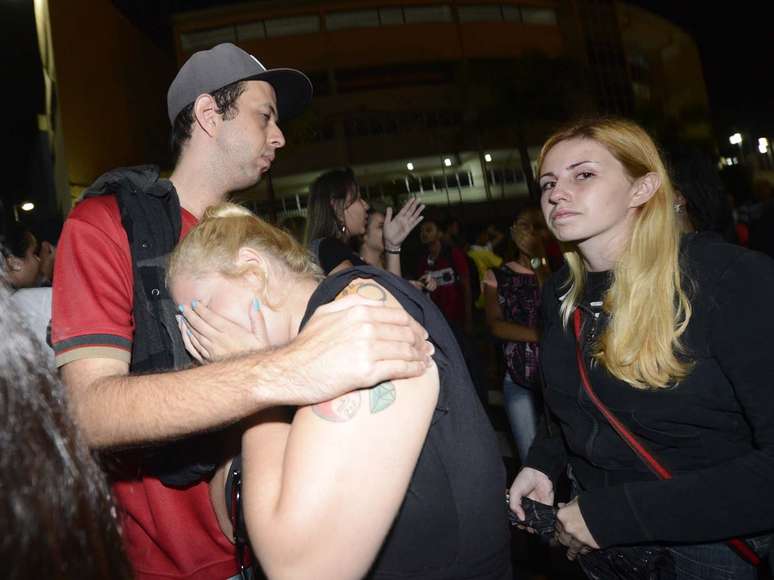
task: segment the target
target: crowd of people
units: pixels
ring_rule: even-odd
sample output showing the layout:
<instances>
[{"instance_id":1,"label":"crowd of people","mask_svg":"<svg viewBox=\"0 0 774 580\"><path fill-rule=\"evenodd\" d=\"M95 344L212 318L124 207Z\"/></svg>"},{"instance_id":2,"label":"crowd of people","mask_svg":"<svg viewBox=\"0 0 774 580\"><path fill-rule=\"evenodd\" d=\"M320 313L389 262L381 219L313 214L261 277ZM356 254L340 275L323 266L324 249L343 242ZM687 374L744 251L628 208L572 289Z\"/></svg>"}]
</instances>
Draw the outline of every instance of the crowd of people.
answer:
<instances>
[{"instance_id":1,"label":"crowd of people","mask_svg":"<svg viewBox=\"0 0 774 580\"><path fill-rule=\"evenodd\" d=\"M769 396L774 367L767 340L774 321L766 306L774 285L772 258L742 247L729 203L702 157L678 147L664 156L646 131L629 120L605 118L578 121L557 131L544 143L537 164L540 202L519 205L505 224L461 224L411 198L398 209L364 198L351 168L326 171L311 184L306 221L280 228L227 201L230 193L257 184L286 143L279 123L302 112L312 98L312 84L300 70L270 69L232 43L194 54L179 70L166 95L176 166L167 180L154 165L115 169L93 183L67 218L56 249L16 223L3 236L0 401L4 501L0 502L0 519L12 527L0 550L9 577L181 579L320 578L512 579L511 533L544 535L563 547L589 578L755 579L772 546L774 507L766 500L774 483L774 406ZM510 482L487 410L490 390L500 390L521 468ZM405 250L410 235L421 241L418 255ZM494 385L488 376L492 359L499 362Z\"/></svg>"}]
</instances>

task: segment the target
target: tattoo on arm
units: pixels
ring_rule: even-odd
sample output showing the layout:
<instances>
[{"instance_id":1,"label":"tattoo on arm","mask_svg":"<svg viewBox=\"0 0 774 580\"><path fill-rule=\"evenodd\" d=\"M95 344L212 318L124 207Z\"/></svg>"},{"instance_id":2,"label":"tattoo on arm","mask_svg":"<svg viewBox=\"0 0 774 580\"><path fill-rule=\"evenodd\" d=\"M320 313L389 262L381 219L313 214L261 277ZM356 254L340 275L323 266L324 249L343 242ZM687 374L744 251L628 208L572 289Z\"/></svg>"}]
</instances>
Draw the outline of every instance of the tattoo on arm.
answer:
<instances>
[{"instance_id":1,"label":"tattoo on arm","mask_svg":"<svg viewBox=\"0 0 774 580\"><path fill-rule=\"evenodd\" d=\"M359 411L361 406L361 391L355 391L339 398L312 406L313 412L319 417L327 421L340 423L351 421ZM369 389L369 409L372 415L389 408L395 401L397 397L397 389L392 382L387 381Z\"/></svg>"},{"instance_id":2,"label":"tattoo on arm","mask_svg":"<svg viewBox=\"0 0 774 580\"><path fill-rule=\"evenodd\" d=\"M395 386L391 382L387 381L372 388L369 393L370 397L370 410L373 415L389 407L395 402L397 394Z\"/></svg>"},{"instance_id":3,"label":"tattoo on arm","mask_svg":"<svg viewBox=\"0 0 774 580\"><path fill-rule=\"evenodd\" d=\"M347 422L354 418L361 406L361 391L354 391L336 399L311 406L312 410L318 417L331 422ZM395 402L397 394L395 386L392 382L386 381L369 389L369 407L371 414L375 414L388 408ZM373 300L387 302L387 292L377 284L370 282L356 284L351 284L341 291L339 298L354 294Z\"/></svg>"},{"instance_id":4,"label":"tattoo on arm","mask_svg":"<svg viewBox=\"0 0 774 580\"><path fill-rule=\"evenodd\" d=\"M366 282L364 283L354 283L349 285L340 292L338 297L342 298L350 295L355 294L368 299L383 302L387 301L387 292L377 284L370 282Z\"/></svg>"},{"instance_id":5,"label":"tattoo on arm","mask_svg":"<svg viewBox=\"0 0 774 580\"><path fill-rule=\"evenodd\" d=\"M312 407L313 412L321 418L328 421L335 422L346 422L352 419L357 413L361 404L361 394L358 390L347 394L332 400L317 404Z\"/></svg>"},{"instance_id":6,"label":"tattoo on arm","mask_svg":"<svg viewBox=\"0 0 774 580\"><path fill-rule=\"evenodd\" d=\"M365 298L382 302L387 302L387 295L384 289L377 284L368 282L368 283L359 284L356 289L356 293L360 296Z\"/></svg>"}]
</instances>

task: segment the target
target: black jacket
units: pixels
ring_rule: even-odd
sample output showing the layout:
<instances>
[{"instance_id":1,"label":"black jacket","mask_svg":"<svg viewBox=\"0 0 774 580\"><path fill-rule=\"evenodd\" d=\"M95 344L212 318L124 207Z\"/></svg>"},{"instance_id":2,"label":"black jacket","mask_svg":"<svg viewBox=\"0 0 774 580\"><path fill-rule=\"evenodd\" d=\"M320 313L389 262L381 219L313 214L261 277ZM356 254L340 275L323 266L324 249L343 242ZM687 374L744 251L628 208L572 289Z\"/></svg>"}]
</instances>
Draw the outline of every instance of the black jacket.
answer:
<instances>
[{"instance_id":1,"label":"black jacket","mask_svg":"<svg viewBox=\"0 0 774 580\"><path fill-rule=\"evenodd\" d=\"M678 385L665 389L637 390L616 379L597 365L589 370L590 382L600 398L675 476L671 481L660 481L640 462L583 393L575 358L575 340L571 330L563 328L558 312L568 269L562 269L545 284L543 298L542 368L546 384L545 399L559 427L551 432L542 428L526 463L555 479L568 462L580 488L579 505L590 531L601 547L650 542L706 542L774 530L774 351L771 338L774 331L774 261L765 256L724 242L711 235L691 234L682 241L681 265L694 312L682 340L696 364L691 374ZM600 298L605 286L587 293L585 307Z\"/></svg>"},{"instance_id":2,"label":"black jacket","mask_svg":"<svg viewBox=\"0 0 774 580\"><path fill-rule=\"evenodd\" d=\"M157 167L148 165L113 170L101 176L84 192L84 198L102 195L116 195L123 226L127 234L132 258L133 276L133 314L134 328L130 372L141 373L177 370L191 366L192 360L185 347L176 322L177 309L166 286L165 277L168 256L179 240L181 229L181 208L177 193L170 180L160 179ZM212 432L146 448L142 452L142 472L158 477L165 485L184 487L210 478L214 470L222 460L220 439ZM136 462L127 459L131 454L124 456L123 461L116 461L112 469L134 471Z\"/></svg>"}]
</instances>

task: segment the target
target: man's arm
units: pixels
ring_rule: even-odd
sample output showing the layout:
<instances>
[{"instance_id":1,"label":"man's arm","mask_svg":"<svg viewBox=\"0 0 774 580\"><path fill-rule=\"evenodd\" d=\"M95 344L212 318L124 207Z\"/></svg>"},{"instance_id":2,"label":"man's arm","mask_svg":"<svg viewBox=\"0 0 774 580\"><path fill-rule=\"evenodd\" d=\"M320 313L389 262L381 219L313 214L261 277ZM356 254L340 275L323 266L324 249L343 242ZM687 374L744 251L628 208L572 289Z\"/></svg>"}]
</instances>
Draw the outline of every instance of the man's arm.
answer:
<instances>
[{"instance_id":1,"label":"man's arm","mask_svg":"<svg viewBox=\"0 0 774 580\"><path fill-rule=\"evenodd\" d=\"M70 394L71 407L90 444L97 447L117 447L152 444L227 425L267 407L284 404L303 405L328 400L366 384L375 384L385 380L418 376L426 370L432 346L424 341L428 334L403 310L353 296L318 309L297 339L282 348L250 354L182 371L134 376L128 376L128 364L117 360L94 358L76 360L62 366L62 375Z\"/></svg>"},{"instance_id":2,"label":"man's arm","mask_svg":"<svg viewBox=\"0 0 774 580\"><path fill-rule=\"evenodd\" d=\"M259 379L255 369L270 353L262 353L182 371L133 376L128 375L128 363L108 358L84 358L66 364L61 368L62 377L68 389L70 404L80 427L92 447L119 447L152 444L227 425L268 404L276 394L274 385L261 386L259 395L248 387ZM270 371L264 363L264 372Z\"/></svg>"},{"instance_id":3,"label":"man's arm","mask_svg":"<svg viewBox=\"0 0 774 580\"><path fill-rule=\"evenodd\" d=\"M384 382L372 388L355 391L331 401L298 410L291 427L269 411L243 437L243 486L245 517L251 542L268 576L279 578L355 579L363 577L372 564L401 505L427 433L439 392L437 368L433 365L423 376L408 380ZM385 300L395 300L372 281L355 281L348 289L381 292Z\"/></svg>"}]
</instances>

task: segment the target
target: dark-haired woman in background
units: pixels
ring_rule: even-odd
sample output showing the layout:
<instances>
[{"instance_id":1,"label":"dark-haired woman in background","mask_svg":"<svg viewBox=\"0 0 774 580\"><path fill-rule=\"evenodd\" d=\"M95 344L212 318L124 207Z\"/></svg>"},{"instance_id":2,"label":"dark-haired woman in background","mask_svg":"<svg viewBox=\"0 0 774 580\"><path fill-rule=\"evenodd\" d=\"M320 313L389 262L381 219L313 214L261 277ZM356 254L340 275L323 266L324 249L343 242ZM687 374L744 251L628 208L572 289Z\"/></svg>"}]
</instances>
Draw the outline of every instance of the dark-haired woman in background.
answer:
<instances>
[{"instance_id":1,"label":"dark-haired woman in background","mask_svg":"<svg viewBox=\"0 0 774 580\"><path fill-rule=\"evenodd\" d=\"M351 167L329 171L318 177L310 187L306 241L324 273L328 275L353 266L366 265L350 245L351 237L363 235L366 231L369 205L361 195ZM410 232L422 220L421 213L425 206L412 197L393 218L391 207L386 209L383 227L385 261L386 269L397 276L401 276L400 257L401 245Z\"/></svg>"},{"instance_id":2,"label":"dark-haired woman in background","mask_svg":"<svg viewBox=\"0 0 774 580\"><path fill-rule=\"evenodd\" d=\"M550 272L546 264L544 242L546 225L539 207L527 204L519 210L510 229L515 258L499 267L488 270L483 280L486 320L491 334L502 341L502 348L506 366L503 389L507 414L521 462L525 460L530 446L535 437L541 400L539 373L539 334L540 288Z\"/></svg>"}]
</instances>

